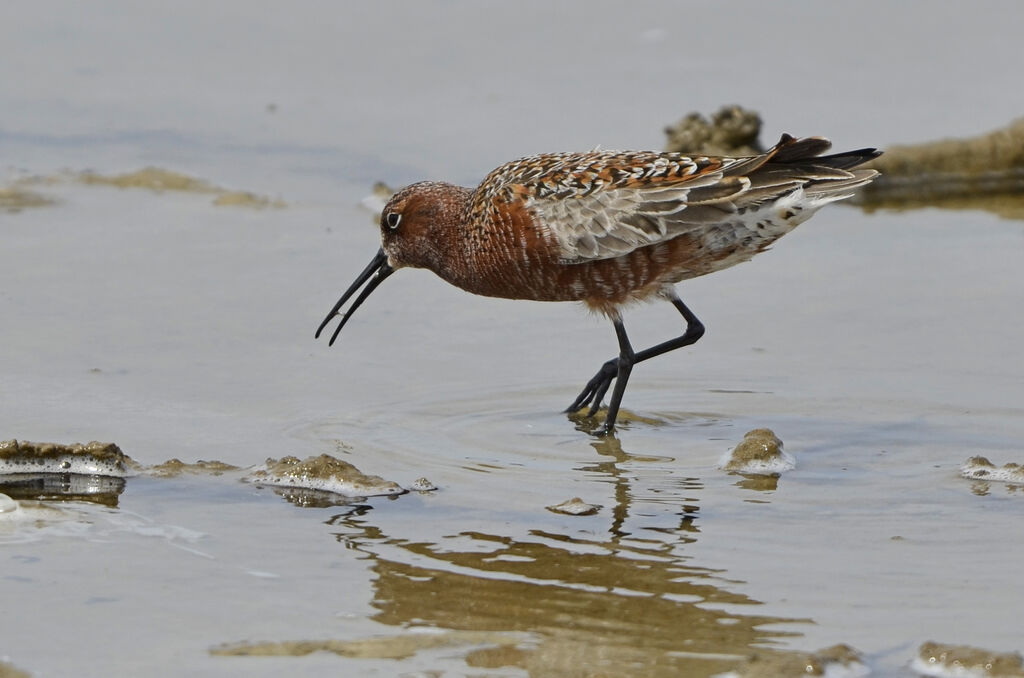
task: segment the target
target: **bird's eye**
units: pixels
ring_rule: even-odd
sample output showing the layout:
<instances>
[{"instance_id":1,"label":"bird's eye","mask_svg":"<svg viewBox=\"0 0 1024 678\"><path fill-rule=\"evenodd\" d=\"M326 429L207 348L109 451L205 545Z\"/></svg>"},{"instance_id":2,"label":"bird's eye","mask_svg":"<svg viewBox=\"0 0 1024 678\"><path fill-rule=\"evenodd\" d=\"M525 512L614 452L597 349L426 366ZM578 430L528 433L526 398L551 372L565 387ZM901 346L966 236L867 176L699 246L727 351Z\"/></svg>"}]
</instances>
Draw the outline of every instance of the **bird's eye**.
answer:
<instances>
[{"instance_id":1,"label":"bird's eye","mask_svg":"<svg viewBox=\"0 0 1024 678\"><path fill-rule=\"evenodd\" d=\"M385 221L388 227L393 230L397 228L401 220L401 214L394 212L389 212L385 217Z\"/></svg>"}]
</instances>

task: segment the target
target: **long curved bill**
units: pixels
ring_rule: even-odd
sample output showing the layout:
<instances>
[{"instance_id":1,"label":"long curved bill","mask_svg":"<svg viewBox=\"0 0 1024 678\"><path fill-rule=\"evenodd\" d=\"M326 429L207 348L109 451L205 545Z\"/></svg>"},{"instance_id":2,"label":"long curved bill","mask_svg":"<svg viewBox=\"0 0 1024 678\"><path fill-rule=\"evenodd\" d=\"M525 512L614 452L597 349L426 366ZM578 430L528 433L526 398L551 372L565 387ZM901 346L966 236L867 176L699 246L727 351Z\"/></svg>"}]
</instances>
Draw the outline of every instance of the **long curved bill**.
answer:
<instances>
[{"instance_id":1,"label":"long curved bill","mask_svg":"<svg viewBox=\"0 0 1024 678\"><path fill-rule=\"evenodd\" d=\"M329 346L333 344L341 330L355 311L382 281L392 274L395 270L387 263L387 256L381 248L368 266L362 271L352 285L347 289L322 322L316 331L315 338L319 338L320 334L331 320L338 315L341 308L356 291L365 284L367 285L356 298L334 331L329 341Z\"/></svg>"}]
</instances>

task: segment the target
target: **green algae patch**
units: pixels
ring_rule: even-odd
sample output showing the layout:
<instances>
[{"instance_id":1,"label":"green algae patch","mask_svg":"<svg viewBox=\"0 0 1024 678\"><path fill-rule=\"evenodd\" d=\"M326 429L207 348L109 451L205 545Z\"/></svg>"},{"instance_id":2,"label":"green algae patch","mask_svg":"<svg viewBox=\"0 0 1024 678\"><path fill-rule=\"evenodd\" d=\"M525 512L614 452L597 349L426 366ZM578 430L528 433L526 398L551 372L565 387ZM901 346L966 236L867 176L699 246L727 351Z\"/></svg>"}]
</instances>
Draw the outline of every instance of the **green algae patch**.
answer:
<instances>
[{"instance_id":1,"label":"green algae patch","mask_svg":"<svg viewBox=\"0 0 1024 678\"><path fill-rule=\"evenodd\" d=\"M369 659L406 659L423 650L448 647L480 645L499 646L514 646L526 640L523 634L491 632L457 631L443 632L432 631L384 637L376 637L358 640L286 641L230 644L211 649L210 654L217 656L303 656L316 652L330 652L343 657Z\"/></svg>"},{"instance_id":2,"label":"green algae patch","mask_svg":"<svg viewBox=\"0 0 1024 678\"><path fill-rule=\"evenodd\" d=\"M300 460L293 456L287 456L278 460L270 458L262 465L254 468L243 480L254 484L322 491L350 497L359 497L401 494L407 492L396 483L378 476L365 474L353 465L349 463L326 454Z\"/></svg>"},{"instance_id":3,"label":"green algae patch","mask_svg":"<svg viewBox=\"0 0 1024 678\"><path fill-rule=\"evenodd\" d=\"M925 675L969 676L977 678L1024 678L1024 661L1019 653L998 653L965 645L950 645L930 641L923 644L911 666L916 671Z\"/></svg>"}]
</instances>

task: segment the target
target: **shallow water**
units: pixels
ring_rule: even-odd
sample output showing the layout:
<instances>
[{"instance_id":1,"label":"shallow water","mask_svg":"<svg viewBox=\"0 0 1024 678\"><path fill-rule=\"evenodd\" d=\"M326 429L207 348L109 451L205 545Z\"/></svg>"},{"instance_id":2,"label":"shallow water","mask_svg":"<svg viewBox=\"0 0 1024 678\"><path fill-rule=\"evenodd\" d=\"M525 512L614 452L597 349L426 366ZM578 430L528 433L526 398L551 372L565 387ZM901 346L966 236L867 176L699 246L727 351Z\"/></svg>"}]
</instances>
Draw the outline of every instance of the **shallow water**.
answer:
<instances>
[{"instance_id":1,"label":"shallow water","mask_svg":"<svg viewBox=\"0 0 1024 678\"><path fill-rule=\"evenodd\" d=\"M769 139L781 131L829 134L840 147L906 142L995 128L1024 109L1021 92L1005 90L1024 64L1015 41L1022 10L1005 4L1003 22L926 2L792 9L605 5L581 19L578 6L551 10L540 25L520 8L422 4L343 11L330 5L177 4L173 13L126 3L93 13L71 3L28 9L0 28L0 51L29 84L0 83L0 140L7 178L59 177L31 186L58 204L0 213L0 376L0 439L115 442L142 464L213 458L245 468L271 457L331 454L405 486L426 475L440 490L322 506L240 482L240 473L130 478L114 507L80 501L24 504L27 521L0 523L0 658L35 675L315 675L711 675L762 648L812 650L843 641L860 650L876 675L910 674L907 665L926 639L1019 651L1024 488L960 478L959 465L976 454L1001 464L1024 461L1022 224L977 211L827 209L751 263L679 287L709 331L699 344L635 369L617 438L598 440L560 412L616 346L611 327L571 306L473 298L420 271L396 274L359 312L333 348L311 337L324 313L377 249L377 231L358 203L377 179L396 184L427 177L473 182L499 162L535 151L605 147L659 147L661 127L691 110L737 101L761 110ZM278 210L214 205L212 195L84 185L59 170L124 174L150 164L288 203ZM725 474L717 463L750 429L773 429L798 465L777 480ZM674 310L653 304L626 317L635 346L660 341L681 329ZM594 516L569 516L544 508L575 497L602 507ZM954 29L971 48L966 57L931 40ZM835 54L836 35L878 35ZM800 41L783 40L798 20Z\"/></svg>"}]
</instances>

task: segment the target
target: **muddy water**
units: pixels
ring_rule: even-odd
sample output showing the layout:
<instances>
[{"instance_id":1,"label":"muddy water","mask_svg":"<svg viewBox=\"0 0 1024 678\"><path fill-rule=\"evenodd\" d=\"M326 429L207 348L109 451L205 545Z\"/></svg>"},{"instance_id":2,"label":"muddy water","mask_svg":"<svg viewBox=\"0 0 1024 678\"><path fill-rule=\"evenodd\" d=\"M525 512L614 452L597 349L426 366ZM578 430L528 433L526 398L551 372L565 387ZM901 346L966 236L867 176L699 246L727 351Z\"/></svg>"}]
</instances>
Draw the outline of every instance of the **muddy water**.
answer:
<instances>
[{"instance_id":1,"label":"muddy water","mask_svg":"<svg viewBox=\"0 0 1024 678\"><path fill-rule=\"evenodd\" d=\"M635 369L618 437L601 441L560 412L616 346L610 326L574 307L472 298L420 271L396 274L364 305L333 349L311 337L322 315L377 249L377 234L359 203L379 178L395 184L426 177L471 182L502 161L531 151L593 147L659 147L661 126L688 111L739 100L762 111L768 132L825 133L849 147L984 131L1024 110L1004 83L1021 65L1011 30L1019 16L998 23L909 3L784 13L755 3L725 17L714 7L688 9L689 55L706 53L727 36L735 47L706 62L679 59L669 4L631 12L612 6L582 22L576 9L553 10L541 27L512 7L471 11L444 5L354 11L183 5L172 15L130 6L101 16L72 5L26 12L2 28L7 61L34 75L29 86L0 85L8 117L0 128L7 182L55 203L0 212L0 439L113 442L142 464L215 459L244 468L274 457L330 454L404 486L425 475L440 489L394 497L316 502L239 481L243 472L129 478L114 502L22 501L18 520L0 521L0 659L35 675L455 675L704 676L742 666L744 658L850 644L877 675L910 674L909 663L926 640L1020 651L1022 488L958 476L967 457L1024 463L1021 223L978 211L828 209L750 263L679 288L709 330L700 344ZM208 193L83 184L74 173L126 174L153 166L267 200L216 206ZM777 479L724 473L719 461L749 430L773 429L797 465ZM678 334L678 314L658 305L636 309L626 320L637 347ZM602 51L615 38L630 56L602 63L600 83L543 68ZM974 37L969 59L920 36L915 59L903 58L925 15L933 31ZM829 61L839 25L845 32L881 36ZM600 510L573 517L546 510L576 496ZM752 64L791 64L792 88ZM522 72L482 56L516 53ZM800 45L777 39L799 19Z\"/></svg>"}]
</instances>

